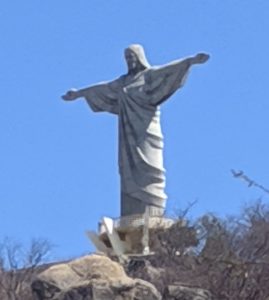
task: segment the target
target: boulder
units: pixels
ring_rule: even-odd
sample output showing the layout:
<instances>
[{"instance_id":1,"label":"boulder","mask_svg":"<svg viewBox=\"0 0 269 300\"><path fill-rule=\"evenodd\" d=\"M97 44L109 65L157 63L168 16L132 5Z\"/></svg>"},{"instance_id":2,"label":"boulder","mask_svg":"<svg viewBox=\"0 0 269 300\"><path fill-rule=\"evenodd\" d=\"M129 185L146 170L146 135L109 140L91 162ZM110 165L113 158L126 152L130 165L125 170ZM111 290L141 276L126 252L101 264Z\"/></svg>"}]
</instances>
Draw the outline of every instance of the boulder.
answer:
<instances>
[{"instance_id":1,"label":"boulder","mask_svg":"<svg viewBox=\"0 0 269 300\"><path fill-rule=\"evenodd\" d=\"M166 290L164 299L169 300L212 300L212 298L211 294L208 290L200 288L188 286L180 284L177 284L173 285L169 285Z\"/></svg>"},{"instance_id":2,"label":"boulder","mask_svg":"<svg viewBox=\"0 0 269 300\"><path fill-rule=\"evenodd\" d=\"M161 296L155 287L150 283L140 279L133 279L127 276L122 266L105 256L99 255L89 255L69 262L52 266L37 276L32 284L32 290L37 300L126 300L145 300L160 300Z\"/></svg>"}]
</instances>

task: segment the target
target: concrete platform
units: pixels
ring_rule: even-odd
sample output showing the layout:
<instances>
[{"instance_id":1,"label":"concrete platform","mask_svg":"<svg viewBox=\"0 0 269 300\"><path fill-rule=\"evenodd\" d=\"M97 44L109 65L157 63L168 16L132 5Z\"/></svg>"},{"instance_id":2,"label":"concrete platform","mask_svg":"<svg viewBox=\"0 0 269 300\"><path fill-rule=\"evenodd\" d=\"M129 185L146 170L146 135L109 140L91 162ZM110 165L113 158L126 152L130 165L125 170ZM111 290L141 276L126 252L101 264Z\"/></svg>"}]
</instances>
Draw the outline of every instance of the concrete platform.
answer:
<instances>
[{"instance_id":1,"label":"concrete platform","mask_svg":"<svg viewBox=\"0 0 269 300\"><path fill-rule=\"evenodd\" d=\"M93 231L88 231L87 235L98 251L103 252L109 255L117 255L119 258L123 256L146 255L152 255L153 253L150 248L150 237L152 232L160 229L166 229L172 226L175 222L173 219L161 217L149 217L147 213L140 215L133 215L121 217L122 218L112 219L105 216L99 223L98 233L94 233Z\"/></svg>"}]
</instances>

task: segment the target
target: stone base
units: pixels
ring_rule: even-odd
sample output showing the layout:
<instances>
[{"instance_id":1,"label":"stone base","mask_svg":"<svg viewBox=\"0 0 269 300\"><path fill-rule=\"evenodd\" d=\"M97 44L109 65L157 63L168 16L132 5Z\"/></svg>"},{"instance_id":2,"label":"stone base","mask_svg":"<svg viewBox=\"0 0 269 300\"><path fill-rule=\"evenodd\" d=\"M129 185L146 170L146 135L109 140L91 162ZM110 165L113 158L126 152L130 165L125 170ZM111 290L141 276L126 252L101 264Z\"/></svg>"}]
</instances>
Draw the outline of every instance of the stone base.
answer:
<instances>
[{"instance_id":1,"label":"stone base","mask_svg":"<svg viewBox=\"0 0 269 300\"><path fill-rule=\"evenodd\" d=\"M151 232L157 229L166 229L170 227L174 224L174 220L168 218L158 217L151 217L146 213L141 215L141 214L126 216L116 219L112 219L104 217L99 224L99 232L88 231L87 235L95 246L97 250L105 253L109 255L117 255L119 258L123 256L142 255L148 255L152 254L150 247L149 249Z\"/></svg>"}]
</instances>

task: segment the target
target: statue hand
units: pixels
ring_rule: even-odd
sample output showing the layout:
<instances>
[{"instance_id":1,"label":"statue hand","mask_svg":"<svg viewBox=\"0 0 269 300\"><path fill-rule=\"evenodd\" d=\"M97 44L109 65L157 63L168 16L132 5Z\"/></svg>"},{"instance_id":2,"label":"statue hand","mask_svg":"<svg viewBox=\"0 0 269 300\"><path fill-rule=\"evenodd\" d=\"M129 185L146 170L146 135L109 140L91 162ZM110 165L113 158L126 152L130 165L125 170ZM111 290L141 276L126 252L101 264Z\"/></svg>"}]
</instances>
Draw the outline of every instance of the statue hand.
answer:
<instances>
[{"instance_id":1,"label":"statue hand","mask_svg":"<svg viewBox=\"0 0 269 300\"><path fill-rule=\"evenodd\" d=\"M71 101L77 99L79 97L78 92L76 89L73 89L69 90L66 94L62 96L62 100L63 99L67 101Z\"/></svg>"},{"instance_id":2,"label":"statue hand","mask_svg":"<svg viewBox=\"0 0 269 300\"><path fill-rule=\"evenodd\" d=\"M197 54L194 58L194 63L200 64L204 63L208 60L210 56L208 54L202 53Z\"/></svg>"}]
</instances>

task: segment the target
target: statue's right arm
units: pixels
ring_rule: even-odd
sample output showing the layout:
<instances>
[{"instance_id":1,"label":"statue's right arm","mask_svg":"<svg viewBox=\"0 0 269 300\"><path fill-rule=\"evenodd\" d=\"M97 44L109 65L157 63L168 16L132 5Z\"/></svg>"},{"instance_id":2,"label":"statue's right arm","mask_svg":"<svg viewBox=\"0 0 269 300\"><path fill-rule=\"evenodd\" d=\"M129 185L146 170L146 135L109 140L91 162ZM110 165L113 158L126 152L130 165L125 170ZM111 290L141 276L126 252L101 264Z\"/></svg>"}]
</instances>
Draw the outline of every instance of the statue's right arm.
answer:
<instances>
[{"instance_id":1,"label":"statue's right arm","mask_svg":"<svg viewBox=\"0 0 269 300\"><path fill-rule=\"evenodd\" d=\"M103 96L107 96L111 99L116 98L118 90L119 90L121 78L118 79L113 81L107 82L101 82L91 86L80 89L77 89L73 88L66 92L62 97L63 100L68 101L72 101L82 97L86 98L92 96L93 94L96 98L96 93L97 91L99 95L103 93Z\"/></svg>"},{"instance_id":2,"label":"statue's right arm","mask_svg":"<svg viewBox=\"0 0 269 300\"><path fill-rule=\"evenodd\" d=\"M118 95L120 86L119 80L116 80L108 82L103 82L89 87L83 88L78 90L74 89L69 90L66 94L62 96L62 99L68 101L72 101L82 97L84 98L89 105L93 111L97 112L100 111L104 111L116 114L118 113Z\"/></svg>"},{"instance_id":3,"label":"statue's right arm","mask_svg":"<svg viewBox=\"0 0 269 300\"><path fill-rule=\"evenodd\" d=\"M62 96L62 99L66 101L72 101L82 97L86 97L85 96L86 91L90 88L86 88L82 89L78 89L80 90L74 89L72 89L66 92L66 94Z\"/></svg>"}]
</instances>

